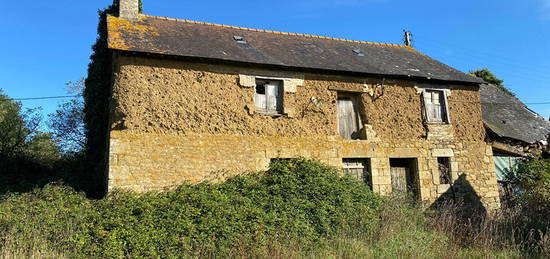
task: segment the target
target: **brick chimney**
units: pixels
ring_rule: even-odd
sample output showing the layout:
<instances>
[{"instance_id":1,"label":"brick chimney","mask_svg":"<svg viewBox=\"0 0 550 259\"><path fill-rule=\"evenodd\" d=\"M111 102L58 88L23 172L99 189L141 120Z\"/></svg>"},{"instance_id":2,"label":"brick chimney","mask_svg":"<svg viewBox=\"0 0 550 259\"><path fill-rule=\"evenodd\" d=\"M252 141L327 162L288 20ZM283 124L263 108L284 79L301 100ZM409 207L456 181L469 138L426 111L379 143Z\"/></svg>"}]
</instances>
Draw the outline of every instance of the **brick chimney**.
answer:
<instances>
[{"instance_id":1,"label":"brick chimney","mask_svg":"<svg viewBox=\"0 0 550 259\"><path fill-rule=\"evenodd\" d=\"M122 18L129 20L136 20L138 19L139 11L139 0L119 0L119 17Z\"/></svg>"}]
</instances>

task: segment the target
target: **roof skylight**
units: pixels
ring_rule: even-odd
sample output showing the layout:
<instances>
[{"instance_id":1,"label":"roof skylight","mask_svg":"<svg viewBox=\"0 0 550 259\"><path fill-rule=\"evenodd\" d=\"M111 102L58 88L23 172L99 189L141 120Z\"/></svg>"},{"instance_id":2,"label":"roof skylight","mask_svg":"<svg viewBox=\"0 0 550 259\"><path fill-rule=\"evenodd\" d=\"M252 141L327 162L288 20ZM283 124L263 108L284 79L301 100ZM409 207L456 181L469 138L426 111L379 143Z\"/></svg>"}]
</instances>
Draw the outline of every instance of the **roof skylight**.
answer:
<instances>
[{"instance_id":1,"label":"roof skylight","mask_svg":"<svg viewBox=\"0 0 550 259\"><path fill-rule=\"evenodd\" d=\"M359 49L354 49L353 52L358 56L363 56L365 55L363 51Z\"/></svg>"},{"instance_id":2,"label":"roof skylight","mask_svg":"<svg viewBox=\"0 0 550 259\"><path fill-rule=\"evenodd\" d=\"M245 37L239 36L233 36L233 39L238 43L243 44L247 44L247 41L243 38Z\"/></svg>"}]
</instances>

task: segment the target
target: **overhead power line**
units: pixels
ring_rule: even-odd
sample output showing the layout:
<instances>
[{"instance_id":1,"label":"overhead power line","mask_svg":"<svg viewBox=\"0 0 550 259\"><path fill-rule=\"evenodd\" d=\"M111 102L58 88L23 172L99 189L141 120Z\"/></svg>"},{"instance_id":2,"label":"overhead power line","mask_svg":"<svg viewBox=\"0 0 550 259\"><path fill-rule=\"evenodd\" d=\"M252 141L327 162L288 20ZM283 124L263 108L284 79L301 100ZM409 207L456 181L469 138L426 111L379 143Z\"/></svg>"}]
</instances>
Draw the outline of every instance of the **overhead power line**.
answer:
<instances>
[{"instance_id":1,"label":"overhead power line","mask_svg":"<svg viewBox=\"0 0 550 259\"><path fill-rule=\"evenodd\" d=\"M83 96L81 95L69 95L67 96L59 96L39 97L19 98L9 98L7 99L15 101L36 100L59 99L66 98L74 98ZM493 102L485 103L487 102L463 101L450 101L448 102L462 103L483 104L497 104L502 105L515 104L519 104L517 103L510 102L508 103L501 103ZM531 105L550 105L550 101L546 102L540 102L524 103L522 104Z\"/></svg>"},{"instance_id":2,"label":"overhead power line","mask_svg":"<svg viewBox=\"0 0 550 259\"><path fill-rule=\"evenodd\" d=\"M56 99L71 98L81 97L81 95L70 95L66 96L58 96L40 97L20 98L8 98L9 100L16 101L36 100Z\"/></svg>"}]
</instances>

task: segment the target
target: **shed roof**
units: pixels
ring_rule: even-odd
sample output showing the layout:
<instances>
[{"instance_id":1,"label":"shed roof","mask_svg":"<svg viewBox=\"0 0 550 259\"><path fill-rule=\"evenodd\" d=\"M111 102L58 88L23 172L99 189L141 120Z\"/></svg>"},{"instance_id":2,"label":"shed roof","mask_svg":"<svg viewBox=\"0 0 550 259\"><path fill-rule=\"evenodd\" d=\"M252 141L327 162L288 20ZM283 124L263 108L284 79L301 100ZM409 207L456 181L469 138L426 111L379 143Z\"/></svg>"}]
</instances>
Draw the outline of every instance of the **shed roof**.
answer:
<instances>
[{"instance_id":1,"label":"shed roof","mask_svg":"<svg viewBox=\"0 0 550 259\"><path fill-rule=\"evenodd\" d=\"M546 120L534 112L527 108L525 104L518 99L506 93L494 85L487 85L485 84L480 87L480 91L483 115L483 119L486 125L495 133L500 136L514 139L529 143L535 143L541 141L545 141L550 132L550 122Z\"/></svg>"},{"instance_id":2,"label":"shed roof","mask_svg":"<svg viewBox=\"0 0 550 259\"><path fill-rule=\"evenodd\" d=\"M478 84L484 81L465 74L425 55L408 46L357 41L310 35L252 29L216 24L141 15L137 21L131 21L108 15L108 47L115 50L188 57L192 57L243 63L282 66L292 68L298 68L359 73L373 75L418 78L421 79ZM238 37L243 37L241 43L237 42Z\"/></svg>"}]
</instances>

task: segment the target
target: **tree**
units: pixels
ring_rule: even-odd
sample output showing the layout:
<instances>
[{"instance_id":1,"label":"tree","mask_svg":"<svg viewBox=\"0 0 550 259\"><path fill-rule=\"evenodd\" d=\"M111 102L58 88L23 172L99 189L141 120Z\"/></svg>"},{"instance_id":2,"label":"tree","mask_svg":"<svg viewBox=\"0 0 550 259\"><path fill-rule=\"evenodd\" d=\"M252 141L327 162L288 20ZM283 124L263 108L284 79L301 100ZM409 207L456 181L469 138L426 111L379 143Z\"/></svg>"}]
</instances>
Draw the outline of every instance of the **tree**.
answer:
<instances>
[{"instance_id":1,"label":"tree","mask_svg":"<svg viewBox=\"0 0 550 259\"><path fill-rule=\"evenodd\" d=\"M37 109L29 109L23 110L21 103L13 101L4 94L0 88L0 156L4 158L12 158L18 156L30 156L37 159L43 159L50 160L58 156L58 150L53 142L50 134L44 133L39 130L42 119Z\"/></svg>"},{"instance_id":2,"label":"tree","mask_svg":"<svg viewBox=\"0 0 550 259\"><path fill-rule=\"evenodd\" d=\"M84 119L84 101L80 98L76 98L61 104L57 110L52 114L49 115L49 126L52 131L53 137L63 153L68 154L73 154L84 150L86 142ZM81 95L84 87L84 79L80 79L79 81L67 83L69 93Z\"/></svg>"},{"instance_id":3,"label":"tree","mask_svg":"<svg viewBox=\"0 0 550 259\"><path fill-rule=\"evenodd\" d=\"M504 81L495 76L489 69L485 68L483 69L479 69L472 72L473 75L482 79L488 83L494 85L498 87L506 93L512 96L516 95L509 89L503 85Z\"/></svg>"},{"instance_id":4,"label":"tree","mask_svg":"<svg viewBox=\"0 0 550 259\"><path fill-rule=\"evenodd\" d=\"M7 190L28 190L37 186L39 182L52 176L55 171L55 165L60 157L59 150L52 138L51 134L40 131L40 128L42 119L37 109L23 109L20 102L16 102L6 96L0 89L0 191L0 195Z\"/></svg>"}]
</instances>

